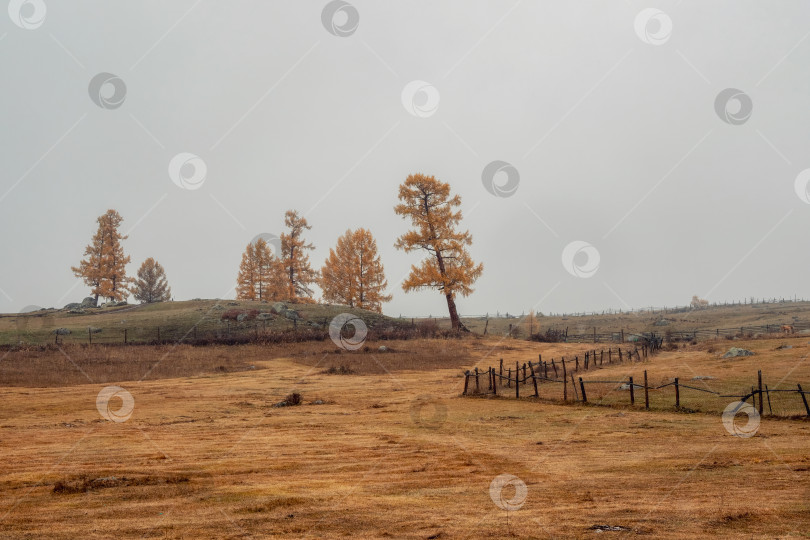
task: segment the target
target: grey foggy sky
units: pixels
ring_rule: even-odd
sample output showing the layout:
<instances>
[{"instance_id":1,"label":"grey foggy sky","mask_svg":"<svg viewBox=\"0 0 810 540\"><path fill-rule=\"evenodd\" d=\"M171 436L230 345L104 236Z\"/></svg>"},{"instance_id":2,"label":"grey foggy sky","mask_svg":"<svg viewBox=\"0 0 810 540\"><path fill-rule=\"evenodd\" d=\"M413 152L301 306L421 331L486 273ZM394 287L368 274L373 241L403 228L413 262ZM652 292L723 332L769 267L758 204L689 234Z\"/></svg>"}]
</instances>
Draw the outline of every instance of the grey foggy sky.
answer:
<instances>
[{"instance_id":1,"label":"grey foggy sky","mask_svg":"<svg viewBox=\"0 0 810 540\"><path fill-rule=\"evenodd\" d=\"M761 296L807 296L809 207L794 190L797 174L810 167L810 6L805 2L537 2L385 2L351 1L361 19L355 33L344 38L330 34L320 20L325 1L44 2L48 12L38 29L22 29L0 12L0 108L2 112L0 196L0 312L15 312L30 304L58 307L88 294L68 268L77 264L102 212L114 207L124 216L131 275L151 255L165 266L175 299L231 297L242 250L257 233L281 233L284 210L298 208L311 221L312 263L317 269L346 228L368 227L376 237L394 298L383 310L390 314L446 314L446 304L437 292L403 293L398 283L420 258L393 249L394 238L406 230L406 223L393 213L398 185L412 172L432 173L462 195L466 226L473 235L472 256L486 267L473 295L458 301L461 313L582 310L686 304L694 293L716 300ZM208 166L200 189L182 190L168 176L169 161L182 151L198 155ZM114 73L126 83L125 102L115 110L98 107L88 96L89 81L100 72ZM497 198L483 187L482 169L493 160L509 162L521 175L515 195ZM401 92L414 79L431 83L441 97L435 114L416 118L403 107ZM754 103L750 119L738 125L726 124L715 111L715 97L726 88L740 88ZM659 44L644 43L633 27L638 13L653 6L672 20L671 34ZM589 243L600 257L594 273L584 252L574 259L591 277L576 277L562 265L563 248L575 240ZM647 28L654 38L661 29L654 20Z\"/></svg>"}]
</instances>

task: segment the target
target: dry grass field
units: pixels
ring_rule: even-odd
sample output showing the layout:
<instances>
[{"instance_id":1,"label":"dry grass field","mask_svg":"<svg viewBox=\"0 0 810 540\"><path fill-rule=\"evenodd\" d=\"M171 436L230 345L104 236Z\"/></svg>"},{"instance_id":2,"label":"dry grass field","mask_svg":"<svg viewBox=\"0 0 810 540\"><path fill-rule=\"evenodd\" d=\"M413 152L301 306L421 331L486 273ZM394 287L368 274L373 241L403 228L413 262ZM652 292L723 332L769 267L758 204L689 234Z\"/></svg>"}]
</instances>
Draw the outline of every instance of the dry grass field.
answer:
<instances>
[{"instance_id":1,"label":"dry grass field","mask_svg":"<svg viewBox=\"0 0 810 540\"><path fill-rule=\"evenodd\" d=\"M689 538L807 537L810 525L810 423L804 420L764 418L755 437L731 437L717 413L559 403L549 397L527 398L460 397L465 369L518 361L581 354L587 347L574 344L544 344L470 337L463 340L421 340L367 344L368 351L340 352L329 342L272 346L158 347L66 347L60 350L7 352L0 363L0 455L0 538L144 537L149 538L343 538L573 538L606 537ZM709 343L660 354L644 363L607 367L582 376L617 379L646 368L656 382L677 372L716 376L706 383L726 387L749 383L760 368L768 381L809 382L807 337L732 344L755 349L756 356L727 360L718 358L730 342ZM96 408L100 389L112 384L125 388L135 401L131 417L123 422L108 421ZM527 486L522 506L506 513L490 497L491 481L500 474L513 474ZM301 405L276 407L292 391L302 395ZM521 493L508 485L500 496L508 500ZM116 410L124 401L113 397L109 409ZM786 340L794 349L775 349Z\"/></svg>"}]
</instances>

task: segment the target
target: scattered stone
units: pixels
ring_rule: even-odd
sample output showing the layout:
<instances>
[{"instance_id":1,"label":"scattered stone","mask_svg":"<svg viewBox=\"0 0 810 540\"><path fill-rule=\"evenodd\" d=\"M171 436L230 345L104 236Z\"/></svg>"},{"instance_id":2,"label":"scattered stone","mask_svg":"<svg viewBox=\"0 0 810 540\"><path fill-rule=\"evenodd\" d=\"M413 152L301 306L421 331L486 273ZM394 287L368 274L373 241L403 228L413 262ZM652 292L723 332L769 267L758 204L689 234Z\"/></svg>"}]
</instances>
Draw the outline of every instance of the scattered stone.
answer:
<instances>
[{"instance_id":1,"label":"scattered stone","mask_svg":"<svg viewBox=\"0 0 810 540\"><path fill-rule=\"evenodd\" d=\"M248 317L249 317L247 313L239 313L236 318L237 322L242 322L248 319Z\"/></svg>"},{"instance_id":2,"label":"scattered stone","mask_svg":"<svg viewBox=\"0 0 810 540\"><path fill-rule=\"evenodd\" d=\"M239 303L237 302L228 302L227 305L230 306L239 306Z\"/></svg>"},{"instance_id":3,"label":"scattered stone","mask_svg":"<svg viewBox=\"0 0 810 540\"><path fill-rule=\"evenodd\" d=\"M282 302L274 302L271 308L271 311L276 314L283 314L287 309L287 305Z\"/></svg>"},{"instance_id":4,"label":"scattered stone","mask_svg":"<svg viewBox=\"0 0 810 540\"><path fill-rule=\"evenodd\" d=\"M630 390L630 384L628 383L624 383L620 385L619 390L621 390L625 391Z\"/></svg>"},{"instance_id":5,"label":"scattered stone","mask_svg":"<svg viewBox=\"0 0 810 540\"><path fill-rule=\"evenodd\" d=\"M224 306L220 305L221 304L216 304L210 309L220 311L218 310L223 310L225 309Z\"/></svg>"},{"instance_id":6,"label":"scattered stone","mask_svg":"<svg viewBox=\"0 0 810 540\"><path fill-rule=\"evenodd\" d=\"M619 526L603 525L594 525L588 528L598 533L609 531L629 531L630 529L626 527Z\"/></svg>"},{"instance_id":7,"label":"scattered stone","mask_svg":"<svg viewBox=\"0 0 810 540\"><path fill-rule=\"evenodd\" d=\"M263 312L262 312L257 315L257 320L265 321L268 320L272 320L273 316L271 313Z\"/></svg>"},{"instance_id":8,"label":"scattered stone","mask_svg":"<svg viewBox=\"0 0 810 540\"><path fill-rule=\"evenodd\" d=\"M299 313L294 310L293 310L288 309L284 311L284 317L290 320L300 320L301 318L299 314Z\"/></svg>"},{"instance_id":9,"label":"scattered stone","mask_svg":"<svg viewBox=\"0 0 810 540\"><path fill-rule=\"evenodd\" d=\"M791 349L794 347L791 345L781 345L777 347L776 346L776 350L782 350Z\"/></svg>"},{"instance_id":10,"label":"scattered stone","mask_svg":"<svg viewBox=\"0 0 810 540\"><path fill-rule=\"evenodd\" d=\"M747 356L753 356L754 354L752 351L736 347L733 347L728 350L728 352L723 355L723 358L729 358Z\"/></svg>"},{"instance_id":11,"label":"scattered stone","mask_svg":"<svg viewBox=\"0 0 810 540\"><path fill-rule=\"evenodd\" d=\"M97 307L97 301L95 297L87 297L82 300L81 305L82 308L93 308Z\"/></svg>"},{"instance_id":12,"label":"scattered stone","mask_svg":"<svg viewBox=\"0 0 810 540\"><path fill-rule=\"evenodd\" d=\"M657 326L668 326L670 323L670 321L666 319L659 319L652 325Z\"/></svg>"},{"instance_id":13,"label":"scattered stone","mask_svg":"<svg viewBox=\"0 0 810 540\"><path fill-rule=\"evenodd\" d=\"M68 313L75 314L84 314L86 313L85 310L84 310L80 308L76 308L68 311Z\"/></svg>"},{"instance_id":14,"label":"scattered stone","mask_svg":"<svg viewBox=\"0 0 810 540\"><path fill-rule=\"evenodd\" d=\"M716 377L705 375L698 375L693 377L692 376L692 380L714 380L715 378Z\"/></svg>"},{"instance_id":15,"label":"scattered stone","mask_svg":"<svg viewBox=\"0 0 810 540\"><path fill-rule=\"evenodd\" d=\"M65 328L57 328L52 331L53 334L60 335L68 335L72 332L69 329Z\"/></svg>"},{"instance_id":16,"label":"scattered stone","mask_svg":"<svg viewBox=\"0 0 810 540\"><path fill-rule=\"evenodd\" d=\"M66 310L81 309L82 305L79 303L70 303L66 305L65 305L63 309Z\"/></svg>"},{"instance_id":17,"label":"scattered stone","mask_svg":"<svg viewBox=\"0 0 810 540\"><path fill-rule=\"evenodd\" d=\"M388 351L388 348L385 346L380 346L377 351L383 353Z\"/></svg>"},{"instance_id":18,"label":"scattered stone","mask_svg":"<svg viewBox=\"0 0 810 540\"><path fill-rule=\"evenodd\" d=\"M323 400L318 399L313 402L314 405L321 405L325 403Z\"/></svg>"}]
</instances>

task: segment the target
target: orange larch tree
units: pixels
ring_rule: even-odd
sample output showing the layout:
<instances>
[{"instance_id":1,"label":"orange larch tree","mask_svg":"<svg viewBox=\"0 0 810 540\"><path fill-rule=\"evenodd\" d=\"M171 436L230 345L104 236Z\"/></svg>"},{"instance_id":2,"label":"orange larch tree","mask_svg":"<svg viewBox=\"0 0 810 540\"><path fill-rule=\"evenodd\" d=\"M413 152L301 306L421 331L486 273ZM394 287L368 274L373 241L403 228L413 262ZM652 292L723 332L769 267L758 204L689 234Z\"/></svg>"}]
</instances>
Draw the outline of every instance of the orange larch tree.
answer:
<instances>
[{"instance_id":1,"label":"orange larch tree","mask_svg":"<svg viewBox=\"0 0 810 540\"><path fill-rule=\"evenodd\" d=\"M254 242L248 244L242 258L237 279L237 298L247 300L266 300L271 301L283 299L287 290L284 280L284 270L279 260L274 257L269 246L264 239L260 238Z\"/></svg>"},{"instance_id":2,"label":"orange larch tree","mask_svg":"<svg viewBox=\"0 0 810 540\"><path fill-rule=\"evenodd\" d=\"M378 254L376 241L368 230L361 228L355 231L347 230L345 234L338 239L336 247L331 250L320 272L321 277L320 282L324 300L379 312L382 312L381 304L391 300L392 296L384 294L387 284L382 263Z\"/></svg>"},{"instance_id":3,"label":"orange larch tree","mask_svg":"<svg viewBox=\"0 0 810 540\"><path fill-rule=\"evenodd\" d=\"M285 214L285 225L289 231L281 234L281 261L283 265L287 284L287 300L294 302L304 302L309 303L313 302L311 285L318 282L318 273L311 268L306 250L314 249L313 245L305 242L303 235L304 231L311 229L306 219L293 210L288 210Z\"/></svg>"},{"instance_id":4,"label":"orange larch tree","mask_svg":"<svg viewBox=\"0 0 810 540\"><path fill-rule=\"evenodd\" d=\"M406 219L410 219L413 229L396 239L395 247L406 251L425 250L428 254L419 267L412 265L410 274L403 284L403 290L408 291L428 288L437 289L445 296L453 330L466 329L460 321L455 302L456 294L467 296L473 292L472 285L483 272L483 265L474 263L465 246L472 245L472 237L468 231L458 232L456 228L462 218L461 210L455 210L462 203L459 195L451 196L449 184L441 182L432 176L416 174L409 175L399 189L398 199L402 202L395 207L396 213Z\"/></svg>"},{"instance_id":5,"label":"orange larch tree","mask_svg":"<svg viewBox=\"0 0 810 540\"><path fill-rule=\"evenodd\" d=\"M118 231L123 219L117 211L111 209L97 219L99 225L90 245L86 247L84 254L86 258L81 261L78 267L71 268L75 275L83 279L88 286L92 287L91 292L97 301L100 296L113 300L120 301L128 297L132 278L127 277L125 267L130 261L130 257L124 254L123 247L121 242L128 238Z\"/></svg>"},{"instance_id":6,"label":"orange larch tree","mask_svg":"<svg viewBox=\"0 0 810 540\"><path fill-rule=\"evenodd\" d=\"M137 273L137 278L132 291L134 298L142 303L151 303L167 301L171 299L171 290L168 284L164 268L156 261L150 257L143 262Z\"/></svg>"}]
</instances>

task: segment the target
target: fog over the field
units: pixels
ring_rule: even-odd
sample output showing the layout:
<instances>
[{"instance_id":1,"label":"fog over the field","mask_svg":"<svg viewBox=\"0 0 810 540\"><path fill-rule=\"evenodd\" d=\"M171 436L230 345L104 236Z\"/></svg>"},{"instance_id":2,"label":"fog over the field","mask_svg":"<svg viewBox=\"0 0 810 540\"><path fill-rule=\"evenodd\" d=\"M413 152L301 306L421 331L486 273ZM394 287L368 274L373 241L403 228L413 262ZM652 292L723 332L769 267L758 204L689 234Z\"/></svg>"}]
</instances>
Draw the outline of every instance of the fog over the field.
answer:
<instances>
[{"instance_id":1,"label":"fog over the field","mask_svg":"<svg viewBox=\"0 0 810 540\"><path fill-rule=\"evenodd\" d=\"M410 172L436 175L463 197L464 225L473 235L472 256L486 267L473 295L459 300L460 313L593 310L688 303L693 293L717 301L755 296L808 296L810 196L803 171L810 167L810 4L803 1L644 2L452 1L369 2L200 0L132 2L13 0L0 18L0 108L2 112L0 198L0 312L15 312L27 305L58 306L81 299L89 291L71 273L95 229L97 216L114 207L124 216L131 273L150 255L164 264L175 299L231 297L242 251L257 234L282 232L284 210L299 209L311 223L312 263L317 269L346 228L368 227L377 239L394 298L384 309L391 315L447 314L444 299L434 291L404 294L398 284L419 256L394 250L393 241L408 225L393 213L398 186ZM487 184L483 171L501 170Z\"/></svg>"}]
</instances>

